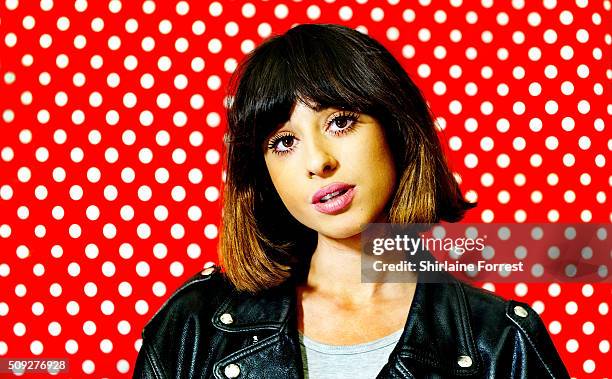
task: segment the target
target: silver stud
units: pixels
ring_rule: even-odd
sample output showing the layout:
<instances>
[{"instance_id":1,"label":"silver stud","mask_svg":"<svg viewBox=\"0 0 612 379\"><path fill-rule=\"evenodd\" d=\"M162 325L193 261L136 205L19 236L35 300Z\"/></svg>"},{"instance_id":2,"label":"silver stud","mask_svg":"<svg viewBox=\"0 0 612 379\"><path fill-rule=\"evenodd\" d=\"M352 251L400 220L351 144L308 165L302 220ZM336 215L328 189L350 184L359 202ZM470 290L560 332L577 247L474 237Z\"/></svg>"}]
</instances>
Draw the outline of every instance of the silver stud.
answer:
<instances>
[{"instance_id":1,"label":"silver stud","mask_svg":"<svg viewBox=\"0 0 612 379\"><path fill-rule=\"evenodd\" d=\"M233 318L230 313L225 313L220 316L220 321L224 324L228 325L233 323Z\"/></svg>"},{"instance_id":2,"label":"silver stud","mask_svg":"<svg viewBox=\"0 0 612 379\"><path fill-rule=\"evenodd\" d=\"M471 357L463 355L461 356L459 356L457 362L460 367L465 367L463 368L471 367L473 362L471 358Z\"/></svg>"},{"instance_id":3,"label":"silver stud","mask_svg":"<svg viewBox=\"0 0 612 379\"><path fill-rule=\"evenodd\" d=\"M518 316L524 318L528 316L528 311L523 307L518 305L513 308L514 313Z\"/></svg>"},{"instance_id":4,"label":"silver stud","mask_svg":"<svg viewBox=\"0 0 612 379\"><path fill-rule=\"evenodd\" d=\"M215 269L214 267L210 267L205 269L200 273L204 276L207 276L211 274L215 271Z\"/></svg>"},{"instance_id":5,"label":"silver stud","mask_svg":"<svg viewBox=\"0 0 612 379\"><path fill-rule=\"evenodd\" d=\"M251 338L253 338L253 343L257 343L258 341L258 337L259 336L255 335Z\"/></svg>"},{"instance_id":6,"label":"silver stud","mask_svg":"<svg viewBox=\"0 0 612 379\"><path fill-rule=\"evenodd\" d=\"M224 370L224 373L227 378L236 378L238 377L240 373L240 369L238 365L232 363L232 364L227 365Z\"/></svg>"}]
</instances>

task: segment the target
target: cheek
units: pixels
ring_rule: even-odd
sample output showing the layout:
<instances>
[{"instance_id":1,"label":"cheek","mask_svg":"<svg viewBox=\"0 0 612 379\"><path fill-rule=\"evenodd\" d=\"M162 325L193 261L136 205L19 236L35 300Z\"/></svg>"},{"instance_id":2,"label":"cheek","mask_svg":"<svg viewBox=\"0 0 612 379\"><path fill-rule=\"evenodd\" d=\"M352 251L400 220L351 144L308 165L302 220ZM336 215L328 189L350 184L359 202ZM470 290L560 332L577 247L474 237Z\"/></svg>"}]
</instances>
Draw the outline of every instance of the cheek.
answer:
<instances>
[{"instance_id":1,"label":"cheek","mask_svg":"<svg viewBox=\"0 0 612 379\"><path fill-rule=\"evenodd\" d=\"M297 190L300 186L297 184L295 174L296 170L286 163L281 165L279 162L266 162L269 174L273 184L276 191L284 204L291 213L293 213L293 209L300 200L300 195Z\"/></svg>"}]
</instances>

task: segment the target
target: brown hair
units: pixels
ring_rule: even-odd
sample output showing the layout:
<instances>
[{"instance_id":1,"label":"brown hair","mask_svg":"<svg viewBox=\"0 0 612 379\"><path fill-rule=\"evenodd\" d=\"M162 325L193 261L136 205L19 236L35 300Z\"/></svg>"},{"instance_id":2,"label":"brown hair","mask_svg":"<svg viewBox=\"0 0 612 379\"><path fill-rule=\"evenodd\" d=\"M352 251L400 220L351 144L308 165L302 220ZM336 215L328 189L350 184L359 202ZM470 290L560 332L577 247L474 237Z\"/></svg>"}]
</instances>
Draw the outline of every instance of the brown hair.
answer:
<instances>
[{"instance_id":1,"label":"brown hair","mask_svg":"<svg viewBox=\"0 0 612 379\"><path fill-rule=\"evenodd\" d=\"M432 115L421 93L394 57L377 41L357 31L339 25L314 25L308 24L295 27L284 34L269 39L252 52L241 64L232 78L230 89L231 103L228 109L228 130L226 136L226 178L220 242L220 257L227 276L237 289L252 292L273 287L291 278L299 280L307 273L310 259L316 245L316 233L302 225L290 215L275 190L265 165L261 146L266 137L289 118L292 107L297 100L323 108L332 106L367 114L377 119L383 127L399 177L394 197L386 209L389 223L434 223L442 220L452 222L460 220L466 210L475 205L465 201L447 164L435 129Z\"/></svg>"}]
</instances>

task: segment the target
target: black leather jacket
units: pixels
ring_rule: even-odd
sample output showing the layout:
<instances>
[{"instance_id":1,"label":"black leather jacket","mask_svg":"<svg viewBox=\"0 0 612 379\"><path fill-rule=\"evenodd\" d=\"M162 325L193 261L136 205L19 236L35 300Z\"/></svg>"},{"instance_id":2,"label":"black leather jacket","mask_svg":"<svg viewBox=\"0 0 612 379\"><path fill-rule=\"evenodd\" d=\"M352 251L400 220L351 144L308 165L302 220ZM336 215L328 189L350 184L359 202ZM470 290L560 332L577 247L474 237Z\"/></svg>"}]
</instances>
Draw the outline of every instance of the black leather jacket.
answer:
<instances>
[{"instance_id":1,"label":"black leather jacket","mask_svg":"<svg viewBox=\"0 0 612 379\"><path fill-rule=\"evenodd\" d=\"M134 371L134 378L255 378L259 379L290 378L303 378L303 372L297 328L295 287L288 283L256 295L236 292L216 267L213 273L205 272L191 279L168 300L143 330L143 340ZM404 332L377 378L570 378L561 361L539 316L528 305L513 301L507 301L487 292L454 280L449 284L418 283Z\"/></svg>"}]
</instances>

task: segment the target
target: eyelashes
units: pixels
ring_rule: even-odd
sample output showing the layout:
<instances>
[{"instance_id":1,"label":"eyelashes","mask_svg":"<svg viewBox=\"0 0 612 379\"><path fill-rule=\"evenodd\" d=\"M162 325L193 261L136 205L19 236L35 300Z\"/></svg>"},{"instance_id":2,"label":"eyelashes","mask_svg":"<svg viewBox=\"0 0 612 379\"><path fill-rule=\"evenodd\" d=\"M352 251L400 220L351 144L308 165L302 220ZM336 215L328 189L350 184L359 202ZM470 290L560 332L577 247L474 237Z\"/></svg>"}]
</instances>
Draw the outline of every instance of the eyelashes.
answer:
<instances>
[{"instance_id":1,"label":"eyelashes","mask_svg":"<svg viewBox=\"0 0 612 379\"><path fill-rule=\"evenodd\" d=\"M353 130L359 118L359 114L351 111L341 111L334 114L326 121L325 130L335 136L343 135L348 133ZM279 155L284 155L289 153L294 149L296 137L289 132L283 132L276 135L269 140L267 147L272 153Z\"/></svg>"}]
</instances>

